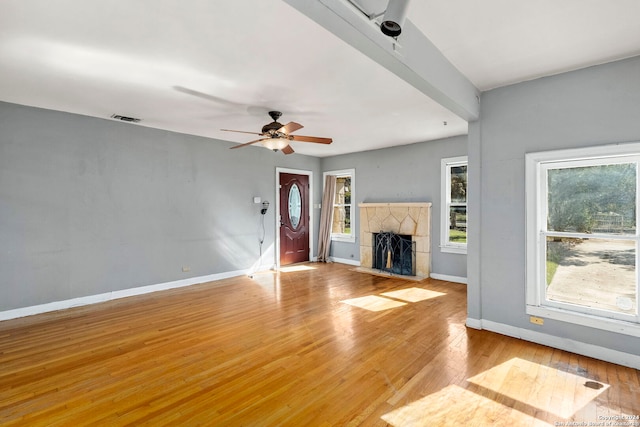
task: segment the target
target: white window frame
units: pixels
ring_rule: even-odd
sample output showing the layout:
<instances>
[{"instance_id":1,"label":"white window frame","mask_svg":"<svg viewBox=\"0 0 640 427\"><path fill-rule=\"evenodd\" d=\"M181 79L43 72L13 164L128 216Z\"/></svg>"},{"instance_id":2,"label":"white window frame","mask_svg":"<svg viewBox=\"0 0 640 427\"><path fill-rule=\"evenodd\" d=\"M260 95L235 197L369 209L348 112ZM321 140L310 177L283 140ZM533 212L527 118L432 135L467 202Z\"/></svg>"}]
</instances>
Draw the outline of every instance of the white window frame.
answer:
<instances>
[{"instance_id":1,"label":"white window frame","mask_svg":"<svg viewBox=\"0 0 640 427\"><path fill-rule=\"evenodd\" d=\"M356 224L356 212L354 208L355 204L355 169L346 169L342 170L326 171L323 174L323 187L326 180L326 176L329 175L336 176L337 178L346 177L350 177L351 181L351 203L344 205L350 207L351 216L350 221L351 228L349 234L345 233L331 233L331 240L335 241L348 242L352 243L356 240L355 236ZM334 195L334 202L332 205L332 212L335 205L335 193Z\"/></svg>"},{"instance_id":2,"label":"white window frame","mask_svg":"<svg viewBox=\"0 0 640 427\"><path fill-rule=\"evenodd\" d=\"M639 142L563 150L529 153L525 154L526 194L526 313L532 315L640 337L640 317L625 314L607 313L598 309L546 300L546 236L547 206L547 171L561 167L586 166L605 164L637 162L638 166L636 180L636 212L640 212L640 143ZM591 233L589 238L636 240L636 275L640 274L640 264L638 260L640 249L640 234L637 226L635 235L614 236L606 234ZM585 237L580 233L561 233L570 237ZM560 233L550 232L555 235Z\"/></svg>"},{"instance_id":3,"label":"white window frame","mask_svg":"<svg viewBox=\"0 0 640 427\"><path fill-rule=\"evenodd\" d=\"M449 212L451 204L451 167L468 166L468 156L459 156L457 157L445 158L441 159L441 210L440 233L440 248L441 252L460 254L467 254L467 243L458 243L449 241ZM469 215L468 208L468 201L463 204L458 204L467 207L467 220Z\"/></svg>"}]
</instances>

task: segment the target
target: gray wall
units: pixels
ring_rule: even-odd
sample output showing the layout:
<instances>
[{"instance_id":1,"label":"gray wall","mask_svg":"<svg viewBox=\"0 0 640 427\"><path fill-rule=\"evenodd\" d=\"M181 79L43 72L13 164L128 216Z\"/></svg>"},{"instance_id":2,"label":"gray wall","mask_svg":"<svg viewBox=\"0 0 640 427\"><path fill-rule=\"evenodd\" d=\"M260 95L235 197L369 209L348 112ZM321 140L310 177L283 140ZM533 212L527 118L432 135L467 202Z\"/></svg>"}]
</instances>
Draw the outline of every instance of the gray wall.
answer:
<instances>
[{"instance_id":1,"label":"gray wall","mask_svg":"<svg viewBox=\"0 0 640 427\"><path fill-rule=\"evenodd\" d=\"M259 259L260 216L258 206L253 203L253 195L273 203L266 217L265 268L273 265L275 180L276 167L310 170L314 172L314 203L321 203L320 159L295 154L287 156L257 147L229 151L230 143L147 128L141 126L4 103L0 103L0 311L182 279L251 268ZM183 265L191 268L187 273L182 272ZM316 215L315 234L319 215Z\"/></svg>"},{"instance_id":2,"label":"gray wall","mask_svg":"<svg viewBox=\"0 0 640 427\"><path fill-rule=\"evenodd\" d=\"M466 277L466 255L445 253L440 252L440 199L441 187L440 178L441 158L467 155L467 136L460 136L446 139L332 157L323 158L321 165L323 171L347 169L355 168L356 192L355 203L370 202L432 202L432 272L451 276ZM356 226L356 243L332 242L331 255L337 258L359 260L359 222Z\"/></svg>"},{"instance_id":3,"label":"gray wall","mask_svg":"<svg viewBox=\"0 0 640 427\"><path fill-rule=\"evenodd\" d=\"M530 329L554 336L570 339L640 355L640 339L547 319L543 327L537 327L529 323L525 310L525 168L524 157L527 152L580 147L640 140L640 57L630 59L594 67L493 90L483 94L481 102L482 120L470 127L469 142L471 212L470 244L479 246L479 251L469 258L469 271L475 276L469 280L469 317L477 319L484 319L519 328ZM472 221L479 221L479 226Z\"/></svg>"}]
</instances>

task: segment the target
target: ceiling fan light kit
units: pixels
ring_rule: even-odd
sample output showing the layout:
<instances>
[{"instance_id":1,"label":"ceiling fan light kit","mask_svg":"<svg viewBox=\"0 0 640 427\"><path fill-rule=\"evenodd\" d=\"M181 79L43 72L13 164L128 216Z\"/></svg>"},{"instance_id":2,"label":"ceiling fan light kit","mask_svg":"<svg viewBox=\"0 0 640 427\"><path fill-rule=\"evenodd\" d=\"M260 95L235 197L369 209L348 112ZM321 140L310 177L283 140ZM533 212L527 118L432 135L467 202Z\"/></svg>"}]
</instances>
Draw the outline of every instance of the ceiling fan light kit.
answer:
<instances>
[{"instance_id":1,"label":"ceiling fan light kit","mask_svg":"<svg viewBox=\"0 0 640 427\"><path fill-rule=\"evenodd\" d=\"M279 138L268 138L270 139L265 139L261 141L261 144L265 147L271 150L276 151L281 150L287 146L288 146L288 141L287 139Z\"/></svg>"},{"instance_id":2,"label":"ceiling fan light kit","mask_svg":"<svg viewBox=\"0 0 640 427\"><path fill-rule=\"evenodd\" d=\"M297 122L290 122L285 125L283 125L276 120L283 114L278 111L270 111L269 114L272 118L273 122L267 124L262 127L261 133L224 129L220 129L223 131L245 133L258 135L264 137L259 139L231 147L231 149L234 149L250 145L259 142L265 147L274 151L280 151L286 154L292 154L294 151L289 144L289 141L309 142L314 143L331 144L333 139L329 138L295 135L290 134L304 127Z\"/></svg>"}]
</instances>

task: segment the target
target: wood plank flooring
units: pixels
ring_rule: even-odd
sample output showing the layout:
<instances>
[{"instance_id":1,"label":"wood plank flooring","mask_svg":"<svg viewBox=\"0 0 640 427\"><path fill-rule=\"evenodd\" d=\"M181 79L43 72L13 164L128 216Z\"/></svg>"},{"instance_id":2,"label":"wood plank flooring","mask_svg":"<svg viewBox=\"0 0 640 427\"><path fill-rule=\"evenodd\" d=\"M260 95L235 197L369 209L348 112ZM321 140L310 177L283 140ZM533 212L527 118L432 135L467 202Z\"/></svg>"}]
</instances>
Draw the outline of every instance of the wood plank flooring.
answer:
<instances>
[{"instance_id":1,"label":"wood plank flooring","mask_svg":"<svg viewBox=\"0 0 640 427\"><path fill-rule=\"evenodd\" d=\"M304 264L279 272L236 278L62 311L0 322L0 424L4 426L162 425L263 426L335 426L556 425L569 421L599 423L628 415L628 425L640 425L640 375L639 371L488 332L465 328L466 286L429 279L419 282L368 275L341 264Z\"/></svg>"}]
</instances>

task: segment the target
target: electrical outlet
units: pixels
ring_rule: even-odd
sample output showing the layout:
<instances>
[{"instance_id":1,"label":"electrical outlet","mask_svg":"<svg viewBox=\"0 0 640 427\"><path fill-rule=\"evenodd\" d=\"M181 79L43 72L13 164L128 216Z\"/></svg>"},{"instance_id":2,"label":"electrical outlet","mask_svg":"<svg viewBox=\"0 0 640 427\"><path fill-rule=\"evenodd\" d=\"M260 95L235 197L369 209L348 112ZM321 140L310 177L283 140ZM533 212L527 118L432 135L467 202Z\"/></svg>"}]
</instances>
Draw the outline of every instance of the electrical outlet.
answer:
<instances>
[{"instance_id":1,"label":"electrical outlet","mask_svg":"<svg viewBox=\"0 0 640 427\"><path fill-rule=\"evenodd\" d=\"M544 323L544 319L539 317L531 316L530 318L530 322L534 324L541 325L545 324Z\"/></svg>"},{"instance_id":2,"label":"electrical outlet","mask_svg":"<svg viewBox=\"0 0 640 427\"><path fill-rule=\"evenodd\" d=\"M182 268L182 272L188 272L190 271L190 267L188 266L183 266Z\"/></svg>"}]
</instances>

